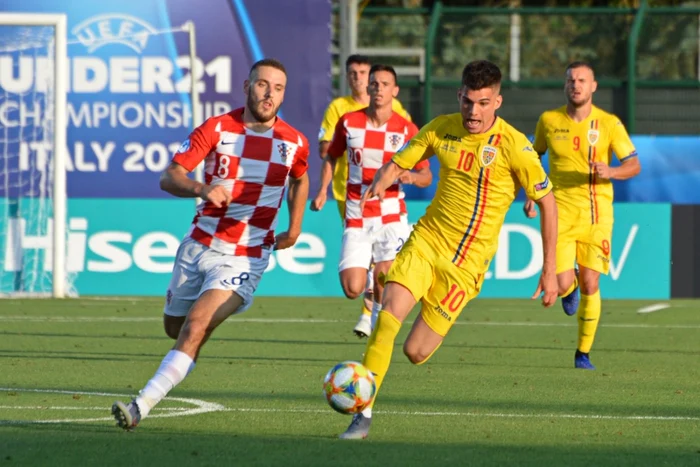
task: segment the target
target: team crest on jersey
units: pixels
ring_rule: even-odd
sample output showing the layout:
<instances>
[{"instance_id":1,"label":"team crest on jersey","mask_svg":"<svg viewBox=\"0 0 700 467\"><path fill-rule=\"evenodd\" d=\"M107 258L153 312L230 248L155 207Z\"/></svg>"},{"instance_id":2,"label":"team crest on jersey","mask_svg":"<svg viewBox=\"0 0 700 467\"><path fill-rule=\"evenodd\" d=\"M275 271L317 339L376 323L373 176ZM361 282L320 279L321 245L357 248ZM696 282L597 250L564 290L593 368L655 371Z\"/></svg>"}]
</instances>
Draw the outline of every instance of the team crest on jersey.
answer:
<instances>
[{"instance_id":1,"label":"team crest on jersey","mask_svg":"<svg viewBox=\"0 0 700 467\"><path fill-rule=\"evenodd\" d=\"M277 147L281 158L284 163L287 159L291 154L293 150L293 149L284 142L281 142Z\"/></svg>"},{"instance_id":2,"label":"team crest on jersey","mask_svg":"<svg viewBox=\"0 0 700 467\"><path fill-rule=\"evenodd\" d=\"M491 164L495 159L497 154L497 150L494 146L487 145L482 149L481 156L481 161L483 166L487 166Z\"/></svg>"},{"instance_id":3,"label":"team crest on jersey","mask_svg":"<svg viewBox=\"0 0 700 467\"><path fill-rule=\"evenodd\" d=\"M190 142L189 138L182 142L182 143L178 149L177 152L178 154L186 152L190 147Z\"/></svg>"},{"instance_id":4,"label":"team crest on jersey","mask_svg":"<svg viewBox=\"0 0 700 467\"><path fill-rule=\"evenodd\" d=\"M587 134L587 139L590 145L595 145L597 142L599 138L599 131L594 129L590 129Z\"/></svg>"},{"instance_id":5,"label":"team crest on jersey","mask_svg":"<svg viewBox=\"0 0 700 467\"><path fill-rule=\"evenodd\" d=\"M393 150L396 150L397 146L401 143L401 138L398 134L394 134L389 137L389 141Z\"/></svg>"}]
</instances>

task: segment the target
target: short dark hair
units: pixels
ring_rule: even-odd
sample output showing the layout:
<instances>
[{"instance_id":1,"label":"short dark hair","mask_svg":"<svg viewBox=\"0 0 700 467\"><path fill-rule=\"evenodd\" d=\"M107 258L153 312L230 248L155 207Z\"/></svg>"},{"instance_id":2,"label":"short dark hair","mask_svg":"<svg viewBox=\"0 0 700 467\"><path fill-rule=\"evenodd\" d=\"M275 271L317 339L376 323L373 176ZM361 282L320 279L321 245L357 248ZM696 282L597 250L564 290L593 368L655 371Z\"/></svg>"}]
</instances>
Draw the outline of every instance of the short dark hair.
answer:
<instances>
[{"instance_id":1,"label":"short dark hair","mask_svg":"<svg viewBox=\"0 0 700 467\"><path fill-rule=\"evenodd\" d=\"M566 74L570 70L578 68L588 68L592 73L595 77L595 71L593 67L590 63L583 61L575 61L567 65L565 72Z\"/></svg>"},{"instance_id":2,"label":"short dark hair","mask_svg":"<svg viewBox=\"0 0 700 467\"><path fill-rule=\"evenodd\" d=\"M390 73L393 75L395 84L397 83L397 75L393 67L389 65L377 64L376 64L371 67L369 74L370 76L375 73L379 71L385 71Z\"/></svg>"},{"instance_id":3,"label":"short dark hair","mask_svg":"<svg viewBox=\"0 0 700 467\"><path fill-rule=\"evenodd\" d=\"M254 63L251 68L249 74L249 78L253 73L255 71L260 67L265 66L271 67L277 69L281 71L287 76L287 73L285 68L281 61L273 58L264 58Z\"/></svg>"},{"instance_id":4,"label":"short dark hair","mask_svg":"<svg viewBox=\"0 0 700 467\"><path fill-rule=\"evenodd\" d=\"M346 60L345 67L346 71L350 65L353 64L363 64L370 65L371 63L369 57L365 55L355 54L349 56Z\"/></svg>"},{"instance_id":5,"label":"short dark hair","mask_svg":"<svg viewBox=\"0 0 700 467\"><path fill-rule=\"evenodd\" d=\"M462 85L472 90L477 90L489 87L500 87L502 76L500 69L496 64L486 60L479 60L468 63L464 68L462 74Z\"/></svg>"}]
</instances>

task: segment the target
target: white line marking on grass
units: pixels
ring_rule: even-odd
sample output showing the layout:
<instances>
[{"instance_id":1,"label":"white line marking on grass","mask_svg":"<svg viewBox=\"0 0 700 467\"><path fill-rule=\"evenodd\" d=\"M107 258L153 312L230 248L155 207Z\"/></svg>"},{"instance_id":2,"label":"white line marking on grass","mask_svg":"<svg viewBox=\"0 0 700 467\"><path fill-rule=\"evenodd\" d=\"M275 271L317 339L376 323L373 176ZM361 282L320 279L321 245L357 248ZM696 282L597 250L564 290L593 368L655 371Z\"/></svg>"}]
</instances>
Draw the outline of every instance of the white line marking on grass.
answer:
<instances>
[{"instance_id":1,"label":"white line marking on grass","mask_svg":"<svg viewBox=\"0 0 700 467\"><path fill-rule=\"evenodd\" d=\"M661 310L666 309L671 307L671 305L666 303L659 303L652 305L644 307L643 307L637 310L637 313L650 313Z\"/></svg>"},{"instance_id":2,"label":"white line marking on grass","mask_svg":"<svg viewBox=\"0 0 700 467\"><path fill-rule=\"evenodd\" d=\"M457 417L512 418L580 419L603 420L670 421L700 421L700 417L670 416L626 416L585 414L563 414L551 413L543 414L535 413L531 414L519 413L491 413L469 412L432 412L388 411L376 410L377 414L405 416ZM222 411L229 412L252 412L275 413L316 413L320 414L329 412L328 410L312 409L266 409L244 408L226 408Z\"/></svg>"},{"instance_id":3,"label":"white line marking on grass","mask_svg":"<svg viewBox=\"0 0 700 467\"><path fill-rule=\"evenodd\" d=\"M124 323L147 322L161 322L163 317L116 317L94 316L34 316L12 315L4 316L0 315L0 322L36 322L83 323L116 322ZM247 323L286 324L306 324L355 323L355 321L326 319L278 318L233 318L223 322L224 324ZM484 321L459 321L453 324L463 326L495 326L528 327L573 327L578 326L573 319L568 322L506 322ZM679 329L700 329L700 325L664 324L602 323L601 327L608 328L656 329L660 328ZM407 320L405 324L411 324L412 320Z\"/></svg>"},{"instance_id":4,"label":"white line marking on grass","mask_svg":"<svg viewBox=\"0 0 700 467\"><path fill-rule=\"evenodd\" d=\"M195 406L192 408L183 408L180 410L169 410L164 413L150 415L149 418L168 418L202 414L213 412L219 412L225 409L223 405L198 399L186 398L169 397L164 400L175 401ZM73 391L49 389L0 388L0 391L6 391L20 393L24 393L28 392L35 393L59 394L74 395L86 395L108 397L130 398L130 395L123 394L83 391ZM5 425L38 424L73 423L114 421L114 417L109 417L69 419L11 420L0 420L0 426ZM106 406L101 409L108 413L111 406Z\"/></svg>"}]
</instances>

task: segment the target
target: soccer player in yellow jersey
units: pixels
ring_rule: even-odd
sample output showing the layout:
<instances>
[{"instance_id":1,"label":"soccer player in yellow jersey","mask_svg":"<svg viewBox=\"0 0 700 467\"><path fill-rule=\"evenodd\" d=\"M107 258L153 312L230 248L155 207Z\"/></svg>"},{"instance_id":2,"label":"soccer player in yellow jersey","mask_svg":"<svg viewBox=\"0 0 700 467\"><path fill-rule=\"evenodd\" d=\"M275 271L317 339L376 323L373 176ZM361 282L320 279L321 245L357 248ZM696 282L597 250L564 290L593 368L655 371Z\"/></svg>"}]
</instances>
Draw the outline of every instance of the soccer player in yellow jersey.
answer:
<instances>
[{"instance_id":1,"label":"soccer player in yellow jersey","mask_svg":"<svg viewBox=\"0 0 700 467\"><path fill-rule=\"evenodd\" d=\"M567 67L565 89L568 105L542 113L535 131L534 149L541 155L549 151L550 174L559 215L557 251L557 275L559 292L566 315L578 314L578 343L574 358L575 368L595 369L588 358L601 313L601 299L599 289L600 274L608 274L609 268L613 219L613 192L612 179L624 180L636 176L641 168L635 149L623 125L617 117L594 106L591 99L597 85L592 67L585 62L575 62ZM533 202L527 201L524 211L528 217L536 217ZM614 153L621 162L620 167L610 167ZM578 294L579 282L581 291L580 307ZM578 263L578 279L575 271L575 263Z\"/></svg>"},{"instance_id":2,"label":"soccer player in yellow jersey","mask_svg":"<svg viewBox=\"0 0 700 467\"><path fill-rule=\"evenodd\" d=\"M424 364L437 349L467 303L478 295L491 260L496 252L498 236L506 214L521 186L540 207L544 257L543 269L534 299L544 293L542 299L544 306L551 306L557 299L556 262L557 211L551 184L528 138L494 114L503 101L500 94L501 72L496 65L486 60L468 63L462 72L462 84L458 92L461 113L439 116L429 123L400 151L378 171L371 186L363 194L363 201L375 195L382 199L388 187L405 171L413 167L420 161L436 155L440 165L439 182L434 198L386 274L381 310L364 355L363 364L374 374L378 391L388 370L396 337L403 322L417 302L421 301L421 309L403 346L404 353L413 364ZM339 437L346 439L360 439L368 436L372 415L371 407L354 416L349 428Z\"/></svg>"},{"instance_id":3,"label":"soccer player in yellow jersey","mask_svg":"<svg viewBox=\"0 0 700 467\"><path fill-rule=\"evenodd\" d=\"M319 133L319 154L322 160L327 157L328 148L333 137L337 123L344 114L370 106L370 97L368 93L370 62L369 57L355 54L348 57L345 64L348 84L352 94L334 99L326 109ZM340 157L334 167L332 185L333 196L336 200L341 220L345 221L345 215L346 186L348 173L348 160ZM353 332L360 337L368 336L371 332L372 282L372 268L366 281L369 286L364 298L360 318ZM398 100L394 98L392 102L392 110L410 121L410 116ZM412 182L411 174L406 174L401 182L408 183Z\"/></svg>"}]
</instances>

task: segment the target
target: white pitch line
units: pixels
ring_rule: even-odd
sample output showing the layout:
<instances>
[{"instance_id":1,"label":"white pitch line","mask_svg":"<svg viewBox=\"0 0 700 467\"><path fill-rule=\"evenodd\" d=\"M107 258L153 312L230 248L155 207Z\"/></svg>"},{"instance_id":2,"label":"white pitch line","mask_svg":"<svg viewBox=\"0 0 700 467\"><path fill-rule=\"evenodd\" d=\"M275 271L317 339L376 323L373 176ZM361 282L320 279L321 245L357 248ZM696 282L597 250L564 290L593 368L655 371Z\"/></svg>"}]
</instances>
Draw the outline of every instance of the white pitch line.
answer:
<instances>
[{"instance_id":1,"label":"white pitch line","mask_svg":"<svg viewBox=\"0 0 700 467\"><path fill-rule=\"evenodd\" d=\"M167 418L194 415L221 411L226 408L221 404L190 398L186 398L168 397L167 400L193 405L193 408L157 414L151 416L148 418ZM58 390L48 389L0 388L0 391L6 391L20 393L30 392L35 393L61 394L72 395L86 395L108 397L130 398L131 395L99 392ZM86 422L109 421L113 421L114 417L101 417L97 418L68 419L52 420L0 420L0 426L7 425L34 424L80 423ZM109 410L108 406L101 410Z\"/></svg>"},{"instance_id":2,"label":"white pitch line","mask_svg":"<svg viewBox=\"0 0 700 467\"><path fill-rule=\"evenodd\" d=\"M43 322L74 323L83 322L87 323L110 322L130 323L143 322L161 322L163 317L120 317L86 316L71 317L67 316L32 316L12 315L4 316L0 315L0 322ZM226 324L245 323L286 324L294 323L301 324L355 323L349 320L278 318L233 318L223 322ZM574 327L578 325L574 322L567 323L543 322L505 322L483 321L457 321L454 325L475 326L536 327ZM600 327L609 328L652 329L700 329L700 325L664 324L602 323ZM407 320L404 324L409 324L413 321Z\"/></svg>"},{"instance_id":3,"label":"white pitch line","mask_svg":"<svg viewBox=\"0 0 700 467\"><path fill-rule=\"evenodd\" d=\"M650 313L661 310L666 309L671 307L671 305L667 303L659 303L652 305L644 307L643 307L637 310L637 313Z\"/></svg>"},{"instance_id":4,"label":"white pitch line","mask_svg":"<svg viewBox=\"0 0 700 467\"><path fill-rule=\"evenodd\" d=\"M634 421L700 421L700 417L676 416L652 416L638 415L620 416L620 415L541 413L514 413L468 412L412 411L384 411L380 410L375 412L384 415L407 416L493 418L507 418L570 419ZM166 418L212 412L268 413L289 413L330 414L329 409L299 408L295 409L263 408L244 408L226 407L220 404L195 399L171 397L167 399L197 405L194 409L178 408L165 408L159 409L170 413L152 415L148 418ZM0 425L71 423L106 421L113 421L112 417L51 420L0 420ZM128 397L120 394L92 392L34 389L0 388L0 391L4 391L67 394L78 394L99 396ZM75 410L107 410L107 407L87 407L83 408L51 406L0 406L0 409Z\"/></svg>"}]
</instances>

